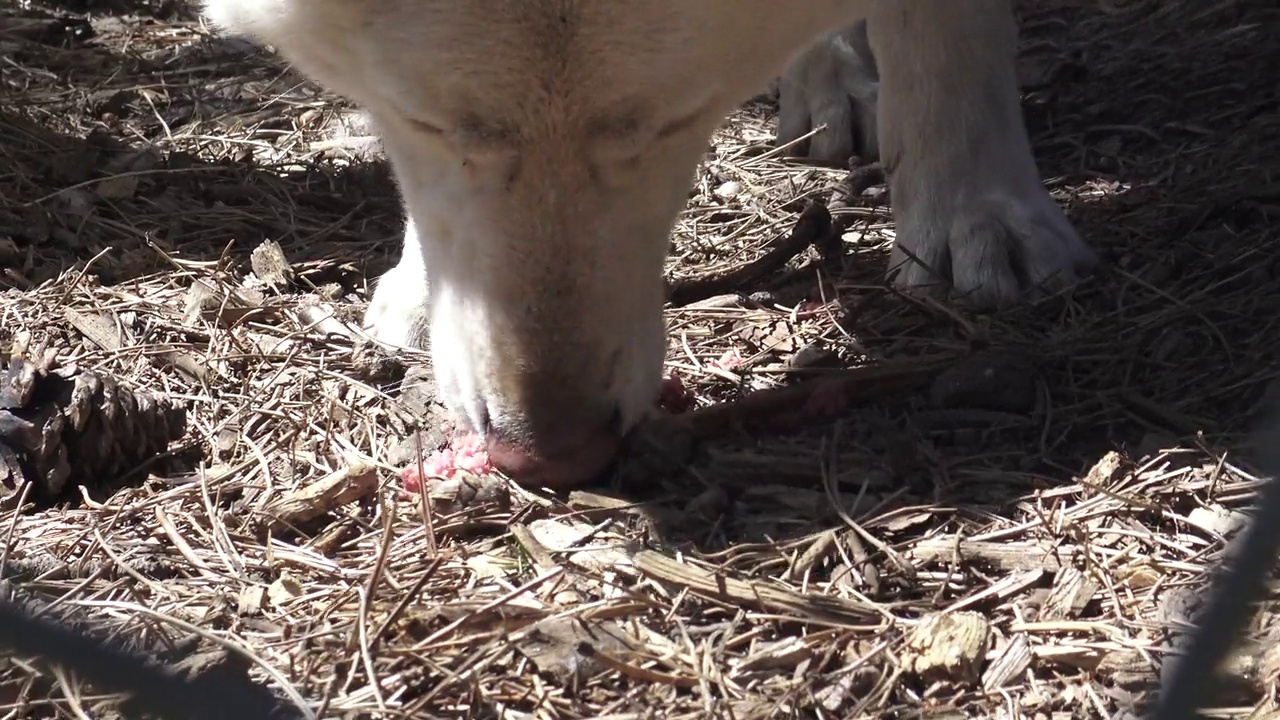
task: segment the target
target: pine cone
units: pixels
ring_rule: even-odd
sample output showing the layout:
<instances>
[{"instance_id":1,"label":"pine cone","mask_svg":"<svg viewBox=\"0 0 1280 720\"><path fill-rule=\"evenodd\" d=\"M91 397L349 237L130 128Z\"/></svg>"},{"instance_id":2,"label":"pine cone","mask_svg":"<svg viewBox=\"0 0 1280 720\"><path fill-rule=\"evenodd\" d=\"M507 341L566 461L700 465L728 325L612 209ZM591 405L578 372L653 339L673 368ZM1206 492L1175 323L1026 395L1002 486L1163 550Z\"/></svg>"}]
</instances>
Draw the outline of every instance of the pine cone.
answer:
<instances>
[{"instance_id":1,"label":"pine cone","mask_svg":"<svg viewBox=\"0 0 1280 720\"><path fill-rule=\"evenodd\" d=\"M184 435L186 422L185 409L165 396L123 388L115 379L97 373L62 368L49 370L20 356L12 357L0 377L0 502L13 500L21 493L23 481L33 483L30 499L41 505L61 499L77 485L106 490L112 489L119 476L167 449L170 442Z\"/></svg>"}]
</instances>

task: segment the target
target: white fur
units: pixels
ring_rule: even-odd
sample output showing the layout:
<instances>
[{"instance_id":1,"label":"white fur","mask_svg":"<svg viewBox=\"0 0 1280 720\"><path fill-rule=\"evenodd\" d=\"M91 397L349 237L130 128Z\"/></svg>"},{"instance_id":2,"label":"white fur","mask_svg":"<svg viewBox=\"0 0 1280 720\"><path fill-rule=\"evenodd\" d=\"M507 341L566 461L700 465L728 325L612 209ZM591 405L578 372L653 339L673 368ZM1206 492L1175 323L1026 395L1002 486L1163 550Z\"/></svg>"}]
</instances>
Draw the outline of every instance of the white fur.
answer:
<instances>
[{"instance_id":1,"label":"white fur","mask_svg":"<svg viewBox=\"0 0 1280 720\"><path fill-rule=\"evenodd\" d=\"M537 438L540 429L593 428L616 419L625 430L647 413L657 395L664 351L662 266L673 219L685 201L691 175L712 130L739 101L761 89L801 52L853 55L835 32L865 17L880 73L879 83L860 70L799 82L797 102L837 109L850 92L864 105L879 96L879 151L889 166L901 245L932 264L959 289L988 304L1010 301L1028 288L1021 276L1072 278L1091 256L1040 184L1021 118L1013 78L1014 27L1008 0L652 0L617 2L574 0L207 0L207 16L218 25L268 41L304 72L364 105L380 129L411 219L402 262L379 282L367 319L377 337L395 344L421 344L425 327L445 401L476 428L503 428ZM933 281L929 272L908 267L898 279L909 286Z\"/></svg>"}]
</instances>

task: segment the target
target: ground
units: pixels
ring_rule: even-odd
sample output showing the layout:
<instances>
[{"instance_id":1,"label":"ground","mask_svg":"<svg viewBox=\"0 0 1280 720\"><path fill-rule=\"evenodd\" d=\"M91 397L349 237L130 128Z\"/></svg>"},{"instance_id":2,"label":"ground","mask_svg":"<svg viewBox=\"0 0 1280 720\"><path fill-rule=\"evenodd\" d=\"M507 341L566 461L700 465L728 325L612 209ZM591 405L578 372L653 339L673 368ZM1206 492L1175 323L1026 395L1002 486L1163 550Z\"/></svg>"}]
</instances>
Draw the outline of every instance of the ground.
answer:
<instances>
[{"instance_id":1,"label":"ground","mask_svg":"<svg viewBox=\"0 0 1280 720\"><path fill-rule=\"evenodd\" d=\"M849 170L810 167L771 151L774 112L767 95L746 104L717 135L676 230L669 275L677 284L750 261L792 228L808 199L828 200L845 242L833 260L805 252L728 300L671 308L669 368L702 407L835 368L878 366L897 380L846 378L846 390L818 392L801 411L708 432L684 467L631 466L623 478L562 497L485 482L434 484L432 503L401 491L408 436L435 450L429 392L414 392L423 359L382 354L355 331L373 280L395 260L401 219L387 171L351 108L303 80L269 53L211 36L179 2L77 2L0 6L0 347L15 346L68 373L95 373L184 404L187 426L166 452L112 483L24 506L18 482L3 490L7 587L58 617L174 664L201 649L316 717L1087 717L1121 716L1140 707L1168 649L1169 629L1186 621L1261 480L1249 469L1247 428L1269 394L1280 354L1280 13L1270 1L1040 0L1022 3L1024 107L1045 180L1103 259L1098 274L1076 289L1035 305L988 315L892 292L881 280L893 227L876 174ZM0 660L0 708L30 717L105 717L110 702L39 661ZM1235 678L1215 701L1219 717L1275 712L1275 629L1264 611L1232 666Z\"/></svg>"}]
</instances>

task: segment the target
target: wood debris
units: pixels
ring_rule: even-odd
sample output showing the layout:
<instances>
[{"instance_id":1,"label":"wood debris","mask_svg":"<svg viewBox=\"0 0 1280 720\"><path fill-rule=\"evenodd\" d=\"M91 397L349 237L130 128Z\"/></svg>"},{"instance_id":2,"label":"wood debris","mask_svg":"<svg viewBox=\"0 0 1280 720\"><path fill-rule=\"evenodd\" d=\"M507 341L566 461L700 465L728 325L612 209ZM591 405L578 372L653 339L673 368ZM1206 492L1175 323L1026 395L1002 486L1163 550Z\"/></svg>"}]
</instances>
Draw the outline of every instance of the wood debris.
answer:
<instances>
[{"instance_id":1,"label":"wood debris","mask_svg":"<svg viewBox=\"0 0 1280 720\"><path fill-rule=\"evenodd\" d=\"M213 38L178 2L116 3L109 14L64 2L0 3L0 72L7 96L0 115L0 350L22 339L33 393L13 410L22 454L56 476L82 466L64 431L99 416L103 446L140 455L113 471L114 490L71 492L43 511L16 484L6 489L0 593L28 592L51 617L91 623L151 654L226 649L209 657L316 717L649 718L654 707L670 718L1119 717L1138 712L1197 611L1205 582L1262 486L1242 433L1277 372L1280 275L1275 259L1277 132L1270 3L1019 3L1024 111L1045 185L1104 260L1095 278L1027 304L979 314L937 294L904 292L884 283L896 227L886 167L855 160L850 168L803 162L775 149L776 99L746 101L714 135L670 238L666 368L688 404L602 482L562 496L497 480L425 482L425 496L399 492L398 471L447 444L456 430L432 383L431 354L369 343L360 322L378 277L395 264L405 225L399 190L354 107L237 39ZM0 662L0 697L34 717L110 717L119 704L71 675L23 661ZM1268 598L1231 667L1241 672L1211 710L1218 718L1275 713L1275 603ZM126 413L125 389L183 407L186 424L146 445ZM27 431L34 416L63 419L63 434ZM43 396L48 383L72 388L74 402Z\"/></svg>"},{"instance_id":2,"label":"wood debris","mask_svg":"<svg viewBox=\"0 0 1280 720\"><path fill-rule=\"evenodd\" d=\"M990 639L990 623L982 614L971 612L951 612L926 615L907 637L907 645L904 657L908 671L918 676L926 683L947 682L974 682L980 675Z\"/></svg>"}]
</instances>

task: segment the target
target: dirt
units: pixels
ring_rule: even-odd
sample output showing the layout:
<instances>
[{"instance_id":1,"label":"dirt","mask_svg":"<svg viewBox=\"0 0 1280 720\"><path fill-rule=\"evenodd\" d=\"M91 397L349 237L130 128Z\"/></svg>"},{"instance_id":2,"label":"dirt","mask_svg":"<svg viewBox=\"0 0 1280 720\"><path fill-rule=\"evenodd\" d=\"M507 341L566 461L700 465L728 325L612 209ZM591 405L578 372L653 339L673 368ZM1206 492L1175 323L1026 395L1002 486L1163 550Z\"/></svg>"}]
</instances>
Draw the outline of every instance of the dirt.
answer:
<instances>
[{"instance_id":1,"label":"dirt","mask_svg":"<svg viewBox=\"0 0 1280 720\"><path fill-rule=\"evenodd\" d=\"M673 238L669 281L721 276L764 256L814 198L829 202L844 238L843 258L808 248L736 296L670 309L668 369L698 413L717 402L855 367L957 358L943 380L829 408L828 421L720 432L691 463L557 496L513 487L498 500L428 506L397 491L414 429L430 448L443 442L435 399L416 391L426 357L378 353L356 331L373 280L395 261L403 222L391 178L356 110L245 43L209 37L188 7L173 2L37 3L0 6L0 346L22 333L69 361L186 403L189 432L136 486L43 512L6 512L5 571L19 590L113 633L182 647L196 627L205 646L235 642L257 682L325 717L587 717L664 709L672 717L899 717L927 713L1114 716L1141 706L1178 623L1185 622L1256 491L1247 432L1280 372L1280 11L1264 0L1223 2L1041 0L1021 4L1023 105L1044 179L1103 261L1093 279L1035 305L984 314L895 292L882 283L892 229L882 177L872 169L817 168L767 157L775 111L767 96L748 103L717 133ZM382 490L265 537L253 531L272 502L361 462L376 468ZM1275 711L1275 602L1267 602L1233 666L1248 670L1215 701L1226 714ZM0 698L43 718L103 707L64 676L8 660L0 665ZM915 633L956 612L983 632L968 634L963 672L907 662L924 642L945 655L945 640ZM111 330L107 347L84 336L68 309ZM270 280L254 274L254 251L272 253ZM822 365L798 370L800 353L821 353Z\"/></svg>"}]
</instances>

